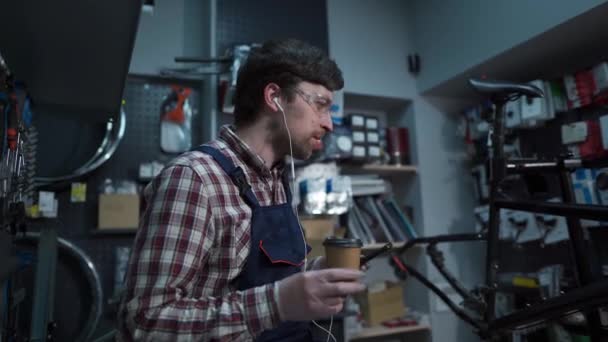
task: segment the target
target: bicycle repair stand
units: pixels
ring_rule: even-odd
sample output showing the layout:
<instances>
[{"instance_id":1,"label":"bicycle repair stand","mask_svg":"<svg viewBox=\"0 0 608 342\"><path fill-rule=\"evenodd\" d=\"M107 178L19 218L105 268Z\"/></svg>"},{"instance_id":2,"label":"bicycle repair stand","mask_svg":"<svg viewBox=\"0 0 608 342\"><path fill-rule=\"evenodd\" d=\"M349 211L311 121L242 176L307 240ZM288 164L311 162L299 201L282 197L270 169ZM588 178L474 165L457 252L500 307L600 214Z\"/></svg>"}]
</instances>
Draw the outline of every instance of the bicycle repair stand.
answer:
<instances>
[{"instance_id":1,"label":"bicycle repair stand","mask_svg":"<svg viewBox=\"0 0 608 342\"><path fill-rule=\"evenodd\" d=\"M38 245L34 293L32 317L30 332L30 341L53 341L53 330L57 327L54 318L54 298L56 282L57 248L57 231L53 228L43 228L41 231Z\"/></svg>"},{"instance_id":2,"label":"bicycle repair stand","mask_svg":"<svg viewBox=\"0 0 608 342\"><path fill-rule=\"evenodd\" d=\"M593 271L591 259L586 251L589 244L589 234L581 225L579 219L608 221L608 208L597 205L576 205L570 175L575 168L600 166L576 159L559 158L553 161L519 160L507 161L504 152L504 128L505 104L522 96L535 97L543 97L542 91L532 85L470 79L470 84L478 92L490 98L495 107L495 111L490 134L491 145L489 150L490 178L489 222L487 232L471 234L444 235L414 239L392 254L391 261L398 275L404 278L408 275L412 275L440 297L457 316L473 326L481 338L490 340L511 331L531 326L581 310L584 314L590 337L592 342L608 341L606 327L608 323L603 322L598 308L608 304L608 280L601 280L599 273ZM497 275L500 268L498 251L499 243L500 209L510 209L566 217L576 276L577 288L557 297L547 299L540 303L498 318L495 314L495 299L498 288ZM435 248L438 243L455 242L461 241L487 241L486 267L486 280L484 285L472 291L468 291L444 266L441 252ZM504 195L501 186L508 174L521 174L526 172L545 173L556 173L559 177L563 204L517 199L511 199ZM435 267L463 299L465 306L477 312L482 318L477 318L457 305L444 293L420 273L404 262L401 256L403 252L417 244L428 244L427 250Z\"/></svg>"},{"instance_id":3,"label":"bicycle repair stand","mask_svg":"<svg viewBox=\"0 0 608 342\"><path fill-rule=\"evenodd\" d=\"M31 263L35 263L35 275L33 293L33 301L30 325L29 341L54 341L53 335L56 324L54 320L54 299L56 280L57 250L57 231L53 228L43 228L40 233L35 260L23 261L19 262L21 268L30 266ZM13 269L6 280L5 287L5 301L3 305L6 309L3 314L3 332L0 336L2 342L25 340L21 334L25 334L19 330L19 307L26 295L24 288L15 288L11 279L19 269Z\"/></svg>"}]
</instances>

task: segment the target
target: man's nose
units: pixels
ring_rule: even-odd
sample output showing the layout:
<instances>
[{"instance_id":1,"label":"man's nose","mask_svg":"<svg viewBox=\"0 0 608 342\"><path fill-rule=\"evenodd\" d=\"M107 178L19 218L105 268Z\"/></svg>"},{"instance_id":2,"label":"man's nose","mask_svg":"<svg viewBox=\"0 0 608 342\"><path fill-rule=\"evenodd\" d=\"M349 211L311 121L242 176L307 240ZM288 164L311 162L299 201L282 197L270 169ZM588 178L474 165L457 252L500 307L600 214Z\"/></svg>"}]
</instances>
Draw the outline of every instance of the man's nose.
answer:
<instances>
[{"instance_id":1,"label":"man's nose","mask_svg":"<svg viewBox=\"0 0 608 342\"><path fill-rule=\"evenodd\" d=\"M321 124L322 128L323 128L328 132L332 132L333 130L333 124L331 114L328 112L325 116L324 114Z\"/></svg>"}]
</instances>

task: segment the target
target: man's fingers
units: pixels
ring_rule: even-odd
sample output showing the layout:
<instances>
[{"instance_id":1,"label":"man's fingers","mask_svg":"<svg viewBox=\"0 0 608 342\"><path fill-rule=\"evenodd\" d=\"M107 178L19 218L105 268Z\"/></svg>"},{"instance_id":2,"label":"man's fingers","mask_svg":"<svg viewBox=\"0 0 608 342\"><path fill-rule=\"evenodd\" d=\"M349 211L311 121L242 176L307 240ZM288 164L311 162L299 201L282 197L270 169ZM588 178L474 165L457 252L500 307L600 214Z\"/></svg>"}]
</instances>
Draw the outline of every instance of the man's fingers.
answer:
<instances>
[{"instance_id":1,"label":"man's fingers","mask_svg":"<svg viewBox=\"0 0 608 342\"><path fill-rule=\"evenodd\" d=\"M367 288L364 284L356 282L336 282L330 283L325 285L322 290L321 297L343 297L361 292Z\"/></svg>"},{"instance_id":2,"label":"man's fingers","mask_svg":"<svg viewBox=\"0 0 608 342\"><path fill-rule=\"evenodd\" d=\"M342 305L344 301L344 297L328 297L323 299L324 304L328 306L333 306Z\"/></svg>"},{"instance_id":3,"label":"man's fingers","mask_svg":"<svg viewBox=\"0 0 608 342\"><path fill-rule=\"evenodd\" d=\"M325 269L327 266L327 261L325 257L326 256L321 256L319 259L319 269Z\"/></svg>"},{"instance_id":4,"label":"man's fingers","mask_svg":"<svg viewBox=\"0 0 608 342\"><path fill-rule=\"evenodd\" d=\"M359 282L364 273L358 270L344 269L335 268L333 269L320 270L322 277L327 281L321 286L319 295L324 298L331 297L343 297L360 292L365 290L365 285Z\"/></svg>"},{"instance_id":5,"label":"man's fingers","mask_svg":"<svg viewBox=\"0 0 608 342\"><path fill-rule=\"evenodd\" d=\"M325 280L329 282L350 281L356 281L363 277L364 273L358 270L345 269L341 268L334 268L330 269L327 269L319 271Z\"/></svg>"},{"instance_id":6,"label":"man's fingers","mask_svg":"<svg viewBox=\"0 0 608 342\"><path fill-rule=\"evenodd\" d=\"M342 311L343 307L343 304L339 304L337 305L331 306L329 307L330 313L330 315L334 315Z\"/></svg>"},{"instance_id":7,"label":"man's fingers","mask_svg":"<svg viewBox=\"0 0 608 342\"><path fill-rule=\"evenodd\" d=\"M326 301L325 304L326 304L323 310L325 311L325 314L323 314L327 316L332 315L334 315L342 311L342 310L344 306L343 300L341 303L337 303L333 305L329 305Z\"/></svg>"}]
</instances>

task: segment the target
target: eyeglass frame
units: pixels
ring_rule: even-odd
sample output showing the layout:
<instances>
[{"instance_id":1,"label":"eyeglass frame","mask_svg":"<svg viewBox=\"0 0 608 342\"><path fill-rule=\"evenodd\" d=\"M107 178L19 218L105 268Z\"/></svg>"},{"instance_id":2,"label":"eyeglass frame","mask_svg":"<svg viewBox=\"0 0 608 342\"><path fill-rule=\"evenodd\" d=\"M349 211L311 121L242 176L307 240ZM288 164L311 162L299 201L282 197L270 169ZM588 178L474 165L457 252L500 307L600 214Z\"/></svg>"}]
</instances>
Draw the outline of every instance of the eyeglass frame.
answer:
<instances>
[{"instance_id":1,"label":"eyeglass frame","mask_svg":"<svg viewBox=\"0 0 608 342\"><path fill-rule=\"evenodd\" d=\"M294 92L301 96L301 98L315 110L318 114L323 115L330 115L333 102L331 99L318 93L309 93L305 91L295 87ZM320 105L322 107L326 107L326 109L319 109ZM318 101L324 101L322 103Z\"/></svg>"}]
</instances>

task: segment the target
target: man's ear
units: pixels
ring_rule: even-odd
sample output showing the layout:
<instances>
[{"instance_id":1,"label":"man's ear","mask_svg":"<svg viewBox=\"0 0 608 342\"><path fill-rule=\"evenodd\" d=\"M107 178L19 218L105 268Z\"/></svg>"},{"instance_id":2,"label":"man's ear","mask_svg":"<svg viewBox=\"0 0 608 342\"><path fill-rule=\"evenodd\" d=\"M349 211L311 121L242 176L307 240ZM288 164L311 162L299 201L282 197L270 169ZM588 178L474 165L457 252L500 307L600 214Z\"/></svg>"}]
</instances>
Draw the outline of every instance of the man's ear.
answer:
<instances>
[{"instance_id":1,"label":"man's ear","mask_svg":"<svg viewBox=\"0 0 608 342\"><path fill-rule=\"evenodd\" d=\"M280 103L280 87L275 83L268 83L264 88L264 100L265 106L269 107L273 111L281 111L282 107Z\"/></svg>"}]
</instances>

